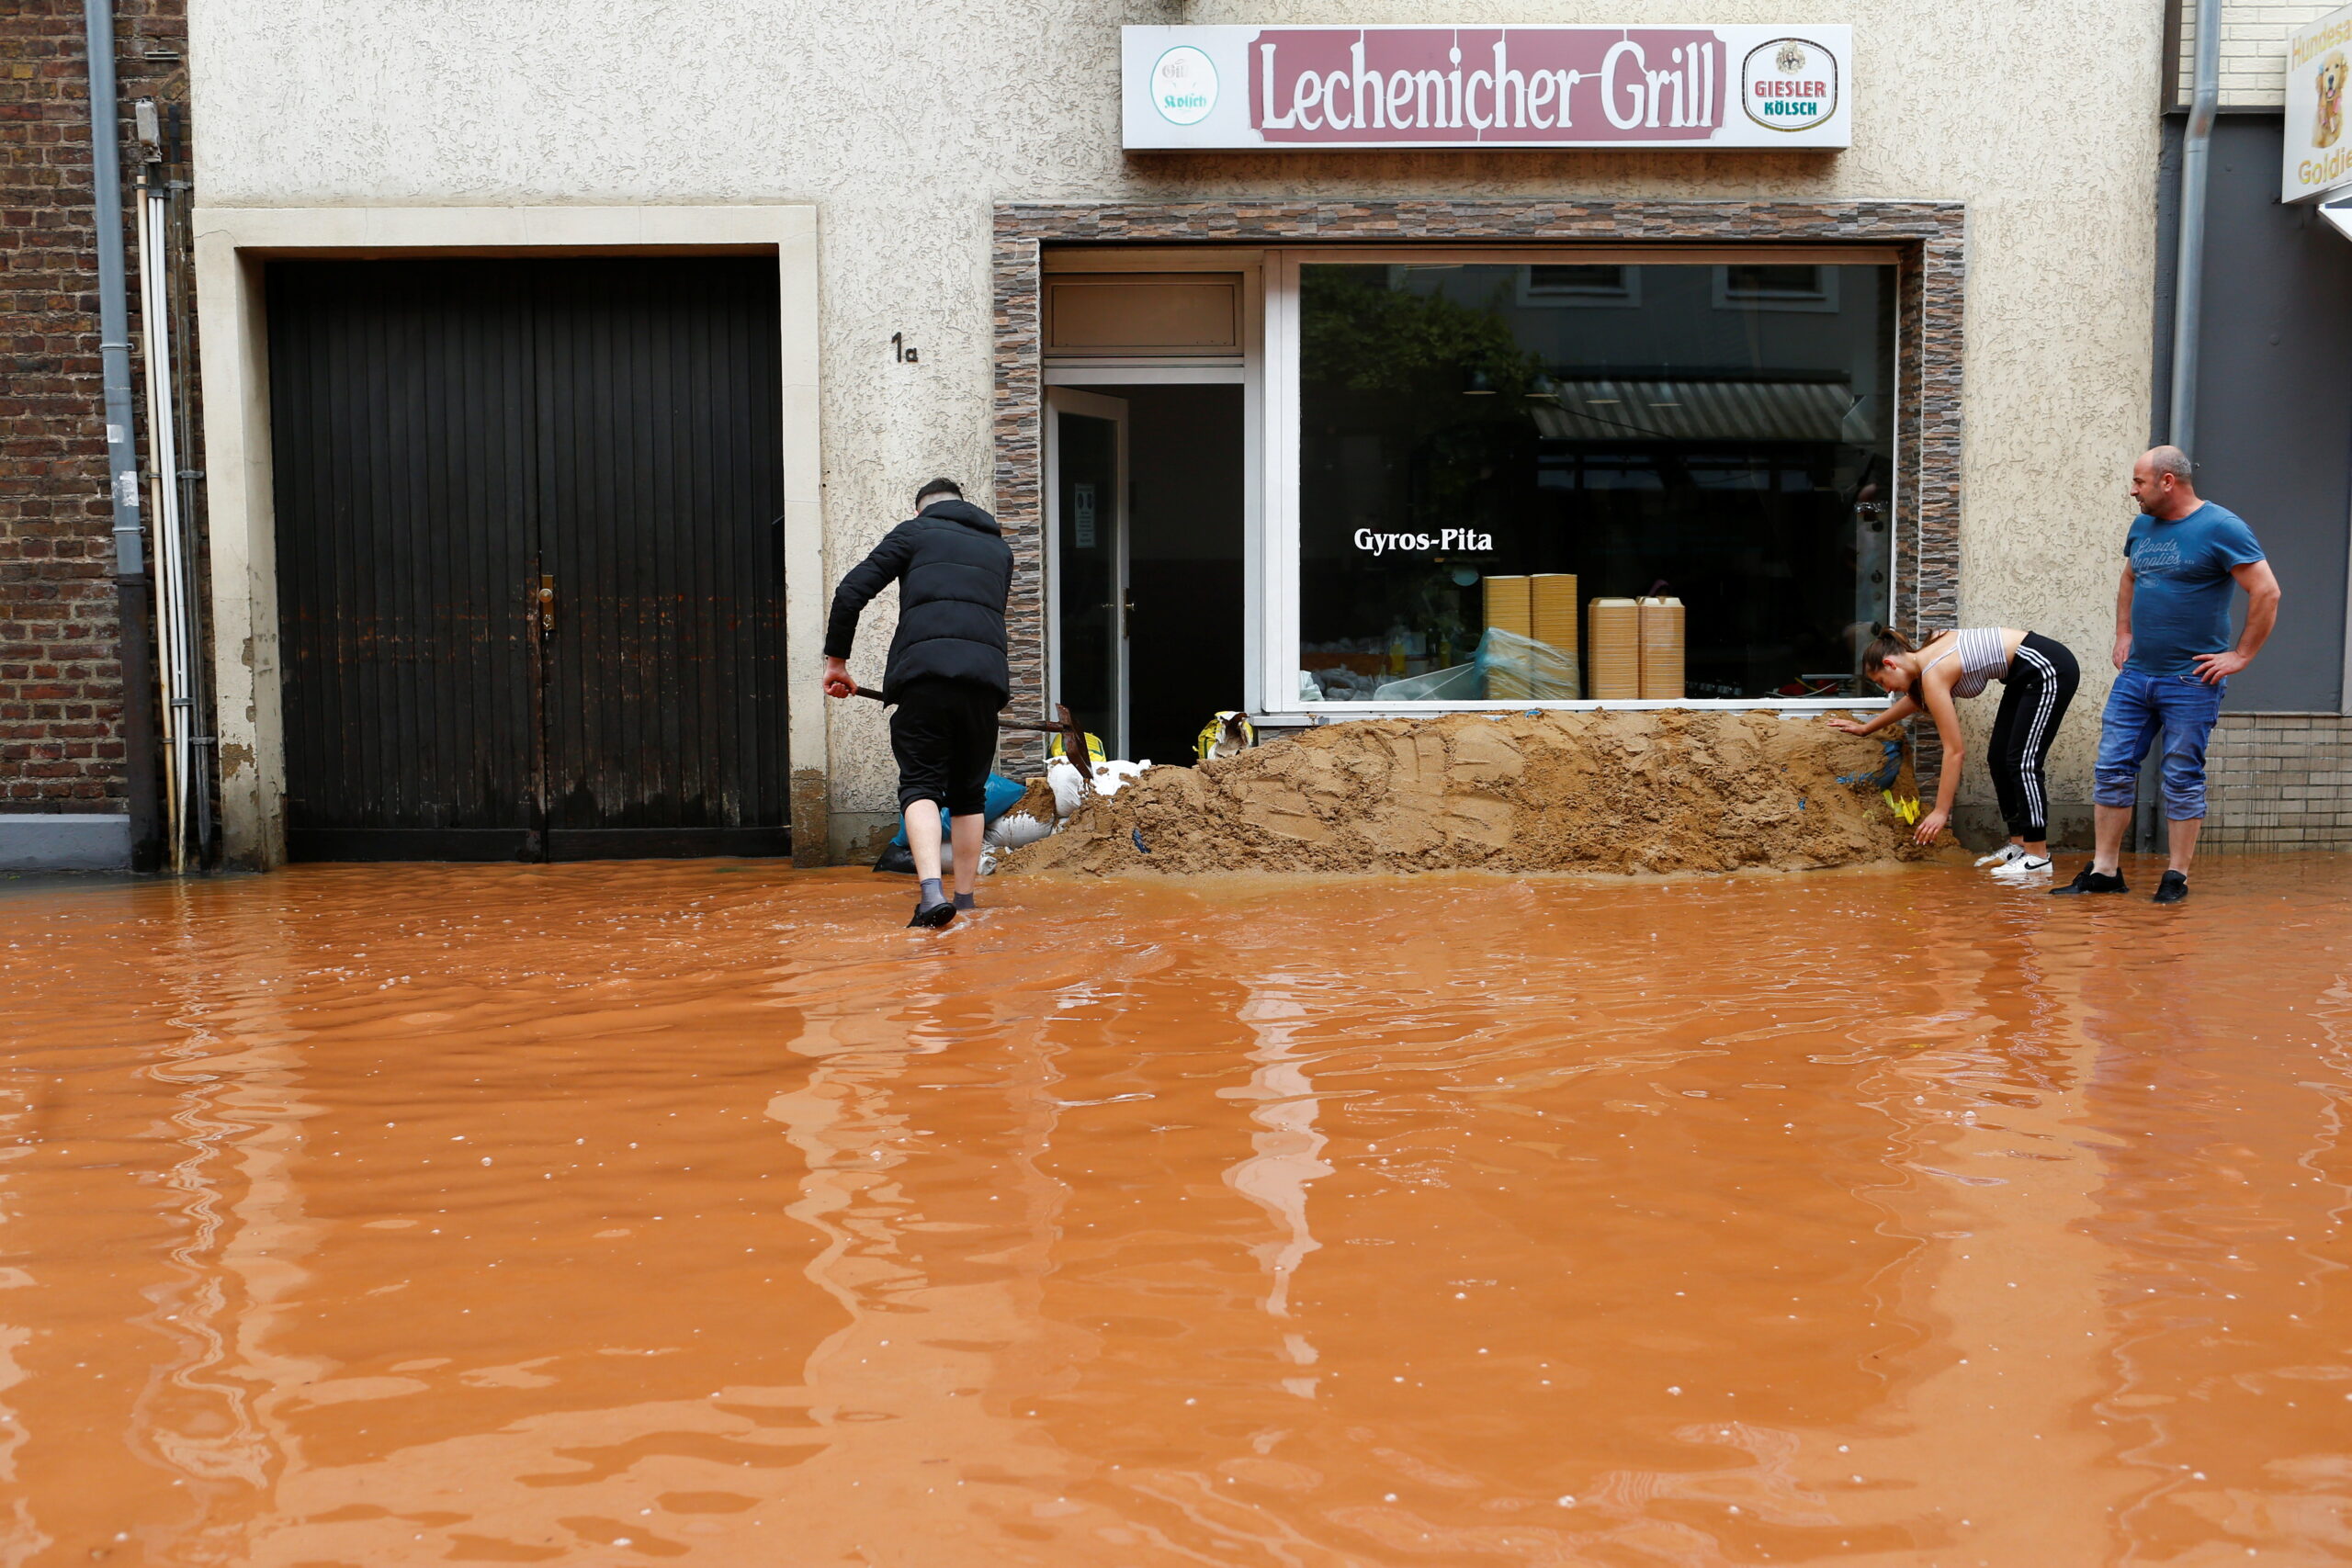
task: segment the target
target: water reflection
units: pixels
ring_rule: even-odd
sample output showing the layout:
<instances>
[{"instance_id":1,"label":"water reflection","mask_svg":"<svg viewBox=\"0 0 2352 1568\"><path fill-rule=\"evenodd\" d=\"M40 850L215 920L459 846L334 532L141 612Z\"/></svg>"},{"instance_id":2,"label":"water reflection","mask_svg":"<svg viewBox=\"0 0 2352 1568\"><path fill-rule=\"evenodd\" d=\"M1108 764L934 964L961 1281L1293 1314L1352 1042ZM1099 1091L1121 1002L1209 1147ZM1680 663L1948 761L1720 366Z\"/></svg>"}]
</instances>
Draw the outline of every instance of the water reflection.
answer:
<instances>
[{"instance_id":1,"label":"water reflection","mask_svg":"<svg viewBox=\"0 0 2352 1568\"><path fill-rule=\"evenodd\" d=\"M0 1561L307 1563L512 1561L1689 1563L2328 1560L2352 1550L2344 1269L2352 879L2322 859L2224 863L2188 926L2136 907L2064 912L1944 873L1621 885L1488 881L1000 889L990 915L937 941L886 926L898 895L865 877L709 866L311 869L264 880L0 901ZM1857 962L1856 931L1909 955L1894 966Z\"/></svg>"},{"instance_id":2,"label":"water reflection","mask_svg":"<svg viewBox=\"0 0 2352 1568\"><path fill-rule=\"evenodd\" d=\"M1309 1227L1307 1209L1311 1182L1334 1172L1318 1156L1327 1140L1315 1127L1318 1107L1305 1064L1296 1058L1297 1038L1308 1010L1283 994L1279 976L1263 987L1252 987L1238 1016L1260 1039L1249 1055L1255 1066L1247 1088L1221 1089L1220 1095L1250 1104L1250 1118L1262 1129L1250 1136L1253 1154L1227 1171L1226 1182L1263 1209L1277 1229L1277 1235L1250 1248L1269 1280L1264 1310L1276 1319L1291 1319L1289 1298L1293 1275L1306 1257L1319 1247ZM1306 1334L1291 1330L1283 1334L1283 1350L1295 1367L1313 1367L1317 1356ZM1317 1379L1303 1371L1282 1379L1283 1389L1305 1399L1314 1397Z\"/></svg>"}]
</instances>

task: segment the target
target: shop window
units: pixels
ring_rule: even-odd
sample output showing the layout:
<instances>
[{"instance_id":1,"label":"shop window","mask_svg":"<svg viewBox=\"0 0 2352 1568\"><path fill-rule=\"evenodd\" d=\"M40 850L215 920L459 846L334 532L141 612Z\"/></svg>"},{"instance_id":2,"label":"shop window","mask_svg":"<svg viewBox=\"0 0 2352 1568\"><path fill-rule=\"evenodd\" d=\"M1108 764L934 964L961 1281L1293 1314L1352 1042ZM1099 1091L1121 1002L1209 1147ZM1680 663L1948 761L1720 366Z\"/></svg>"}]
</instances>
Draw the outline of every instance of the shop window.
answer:
<instances>
[{"instance_id":1,"label":"shop window","mask_svg":"<svg viewBox=\"0 0 2352 1568\"><path fill-rule=\"evenodd\" d=\"M1581 697L1554 663L1542 687L1485 687L1477 649L1489 626L1518 627L1582 661L1589 600L1660 595L1682 601L1686 695L1749 699L1853 689L1858 653L1890 605L1894 269L1887 265L1649 264L1603 269L1474 264L1420 266L1317 261L1300 265L1298 304L1299 660L1302 701L1413 701L1431 685L1396 682L1469 665L1480 678L1444 684L1447 700ZM1555 310L1541 288L1602 286L1604 269L1632 302L1610 311ZM1527 578L1551 598L1529 620Z\"/></svg>"}]
</instances>

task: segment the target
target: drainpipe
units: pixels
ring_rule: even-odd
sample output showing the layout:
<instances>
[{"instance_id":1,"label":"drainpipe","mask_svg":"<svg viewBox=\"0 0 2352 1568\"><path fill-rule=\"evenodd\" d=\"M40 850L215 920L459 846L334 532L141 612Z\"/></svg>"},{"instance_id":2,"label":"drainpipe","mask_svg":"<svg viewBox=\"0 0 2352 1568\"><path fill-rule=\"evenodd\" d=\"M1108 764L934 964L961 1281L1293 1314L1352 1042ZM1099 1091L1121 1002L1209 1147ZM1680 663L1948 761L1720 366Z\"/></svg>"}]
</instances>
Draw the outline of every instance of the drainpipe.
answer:
<instances>
[{"instance_id":1,"label":"drainpipe","mask_svg":"<svg viewBox=\"0 0 2352 1568\"><path fill-rule=\"evenodd\" d=\"M2201 308L2201 288L2210 147L2218 105L2220 0L2197 0L2192 100L2182 152L2168 436L2170 443L2193 454Z\"/></svg>"},{"instance_id":2,"label":"drainpipe","mask_svg":"<svg viewBox=\"0 0 2352 1568\"><path fill-rule=\"evenodd\" d=\"M111 0L84 0L104 399L113 520L125 754L125 787L133 869L153 870L162 856L149 604L151 586L144 558L140 513L140 480L134 440L123 242Z\"/></svg>"},{"instance_id":3,"label":"drainpipe","mask_svg":"<svg viewBox=\"0 0 2352 1568\"><path fill-rule=\"evenodd\" d=\"M2165 439L2193 456L2201 319L2202 271L2211 141L2218 106L2220 0L2197 0L2191 106L2182 149L2169 404ZM2158 807L2160 751L2150 756L2139 781L2134 841L2143 853L2166 849L2168 837Z\"/></svg>"}]
</instances>

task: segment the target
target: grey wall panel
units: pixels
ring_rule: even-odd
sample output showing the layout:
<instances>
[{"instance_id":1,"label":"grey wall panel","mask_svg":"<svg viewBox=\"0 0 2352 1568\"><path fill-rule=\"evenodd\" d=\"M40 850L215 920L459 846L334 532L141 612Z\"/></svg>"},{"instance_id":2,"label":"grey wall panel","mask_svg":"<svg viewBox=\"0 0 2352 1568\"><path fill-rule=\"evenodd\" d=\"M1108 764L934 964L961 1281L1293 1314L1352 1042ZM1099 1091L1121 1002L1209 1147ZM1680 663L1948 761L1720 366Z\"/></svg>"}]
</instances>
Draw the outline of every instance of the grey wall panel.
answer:
<instances>
[{"instance_id":1,"label":"grey wall panel","mask_svg":"<svg viewBox=\"0 0 2352 1568\"><path fill-rule=\"evenodd\" d=\"M2280 626L2258 662L2232 682L2229 706L2239 711L2341 711L2348 550L2352 546L2352 243L2317 219L2310 207L2283 207L2276 200L2283 126L2271 115L2222 116L2216 128L2209 202L2197 450L2201 492L2244 515L2263 543L2286 592Z\"/></svg>"}]
</instances>

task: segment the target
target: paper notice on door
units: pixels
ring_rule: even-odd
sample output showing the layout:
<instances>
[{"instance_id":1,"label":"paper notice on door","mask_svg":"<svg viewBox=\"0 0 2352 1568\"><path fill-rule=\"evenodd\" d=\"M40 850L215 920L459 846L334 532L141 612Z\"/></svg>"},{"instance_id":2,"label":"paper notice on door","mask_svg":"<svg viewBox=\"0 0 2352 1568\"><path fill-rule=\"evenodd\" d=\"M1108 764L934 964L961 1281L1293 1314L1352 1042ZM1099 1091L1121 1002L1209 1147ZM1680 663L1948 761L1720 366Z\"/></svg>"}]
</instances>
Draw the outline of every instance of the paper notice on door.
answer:
<instances>
[{"instance_id":1,"label":"paper notice on door","mask_svg":"<svg viewBox=\"0 0 2352 1568\"><path fill-rule=\"evenodd\" d=\"M1080 482L1074 485L1073 514L1074 518L1075 548L1091 549L1097 546L1095 488L1094 484Z\"/></svg>"}]
</instances>

